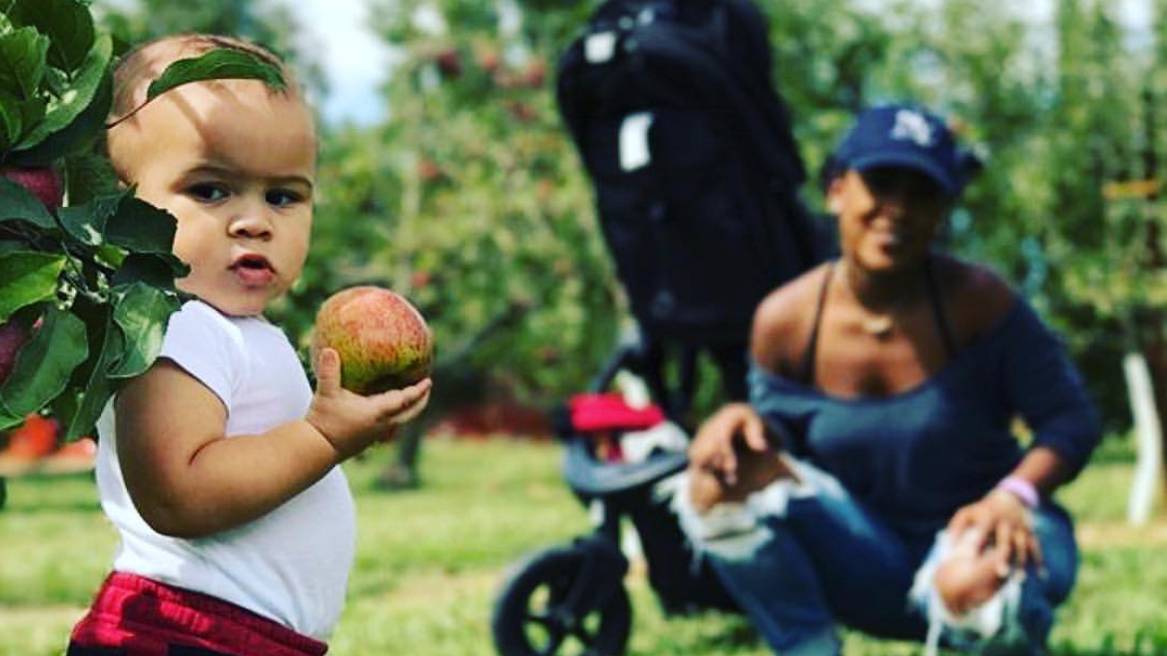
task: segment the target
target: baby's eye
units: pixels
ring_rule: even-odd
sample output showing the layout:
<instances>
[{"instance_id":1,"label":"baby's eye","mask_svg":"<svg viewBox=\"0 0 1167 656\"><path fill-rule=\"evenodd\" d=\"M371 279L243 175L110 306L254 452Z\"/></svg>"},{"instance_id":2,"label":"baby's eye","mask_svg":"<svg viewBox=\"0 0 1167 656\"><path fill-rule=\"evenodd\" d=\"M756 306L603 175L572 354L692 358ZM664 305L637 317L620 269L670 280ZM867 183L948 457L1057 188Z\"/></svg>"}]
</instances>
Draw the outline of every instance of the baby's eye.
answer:
<instances>
[{"instance_id":1,"label":"baby's eye","mask_svg":"<svg viewBox=\"0 0 1167 656\"><path fill-rule=\"evenodd\" d=\"M275 207L283 207L304 201L304 196L297 192L286 189L274 189L266 192L265 197L266 202Z\"/></svg>"},{"instance_id":2,"label":"baby's eye","mask_svg":"<svg viewBox=\"0 0 1167 656\"><path fill-rule=\"evenodd\" d=\"M187 194L197 201L205 203L212 203L220 201L227 197L228 191L226 187L220 184L208 183L198 183L187 188Z\"/></svg>"}]
</instances>

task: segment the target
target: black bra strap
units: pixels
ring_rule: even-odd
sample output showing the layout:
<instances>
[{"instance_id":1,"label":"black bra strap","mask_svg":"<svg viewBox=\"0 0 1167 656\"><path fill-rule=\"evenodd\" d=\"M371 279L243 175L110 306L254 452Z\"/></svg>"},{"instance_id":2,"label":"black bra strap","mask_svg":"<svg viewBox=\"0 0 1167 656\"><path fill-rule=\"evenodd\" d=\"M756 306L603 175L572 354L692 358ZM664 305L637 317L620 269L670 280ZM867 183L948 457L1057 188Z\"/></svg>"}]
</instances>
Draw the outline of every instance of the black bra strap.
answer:
<instances>
[{"instance_id":1,"label":"black bra strap","mask_svg":"<svg viewBox=\"0 0 1167 656\"><path fill-rule=\"evenodd\" d=\"M808 386L814 386L815 362L818 336L827 293L835 268L835 261L827 263L827 264L819 292L811 335L803 355L799 373L799 379Z\"/></svg>"},{"instance_id":2,"label":"black bra strap","mask_svg":"<svg viewBox=\"0 0 1167 656\"><path fill-rule=\"evenodd\" d=\"M803 355L799 371L799 380L810 387L814 385L816 351L822 316L824 310L827 293L835 270L835 261L827 263L827 269L822 281L816 306L812 331ZM925 264L927 290L935 321L949 358L954 358L958 351L955 339L944 309L943 299L935 274L932 257L928 257Z\"/></svg>"},{"instance_id":3,"label":"black bra strap","mask_svg":"<svg viewBox=\"0 0 1167 656\"><path fill-rule=\"evenodd\" d=\"M950 359L956 356L957 350L957 345L945 312L943 304L943 297L940 292L933 265L933 259L930 255L925 262L925 269L928 293L936 324L941 336Z\"/></svg>"}]
</instances>

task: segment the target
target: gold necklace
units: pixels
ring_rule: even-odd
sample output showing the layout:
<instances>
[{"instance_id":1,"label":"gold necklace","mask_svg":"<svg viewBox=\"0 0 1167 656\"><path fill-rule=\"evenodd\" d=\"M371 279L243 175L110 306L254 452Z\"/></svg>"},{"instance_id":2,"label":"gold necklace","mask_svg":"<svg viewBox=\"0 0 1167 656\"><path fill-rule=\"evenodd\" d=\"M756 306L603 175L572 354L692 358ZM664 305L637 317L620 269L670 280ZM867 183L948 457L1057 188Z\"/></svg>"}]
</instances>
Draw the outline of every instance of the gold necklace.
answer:
<instances>
[{"instance_id":1,"label":"gold necklace","mask_svg":"<svg viewBox=\"0 0 1167 656\"><path fill-rule=\"evenodd\" d=\"M861 327L864 332L875 337L885 337L891 333L895 323L893 315L887 314L862 318L861 321Z\"/></svg>"},{"instance_id":2,"label":"gold necklace","mask_svg":"<svg viewBox=\"0 0 1167 656\"><path fill-rule=\"evenodd\" d=\"M895 317L893 312L881 314L873 314L863 317L859 320L861 329L864 333L880 339L884 338L890 335L895 326ZM855 293L847 276L848 272L846 262L842 261L842 276L847 287L852 296L858 301L858 297ZM866 307L862 308L866 314ZM861 302L859 307L863 307Z\"/></svg>"}]
</instances>

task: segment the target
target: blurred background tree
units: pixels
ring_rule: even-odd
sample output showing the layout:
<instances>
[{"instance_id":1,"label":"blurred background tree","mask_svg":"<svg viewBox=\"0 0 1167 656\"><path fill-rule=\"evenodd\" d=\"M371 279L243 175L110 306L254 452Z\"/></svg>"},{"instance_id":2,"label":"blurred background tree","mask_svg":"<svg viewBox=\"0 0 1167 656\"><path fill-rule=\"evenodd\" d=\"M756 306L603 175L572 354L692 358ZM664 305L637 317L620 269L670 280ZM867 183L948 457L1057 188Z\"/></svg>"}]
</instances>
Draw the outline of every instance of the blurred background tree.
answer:
<instances>
[{"instance_id":1,"label":"blurred background tree","mask_svg":"<svg viewBox=\"0 0 1167 656\"><path fill-rule=\"evenodd\" d=\"M859 107L884 100L915 98L948 114L985 157L986 169L952 217L947 240L952 251L992 264L1036 304L1064 335L1114 431L1130 426L1120 358L1127 351L1146 352L1159 392L1161 413L1167 409L1167 339L1164 335L1163 212L1157 185L1163 142L1167 0L1153 0L1153 25L1122 26L1117 4L1100 0L1058 0L1044 22L1005 0L948 0L930 3L907 0L757 0L770 21L776 85L791 106L804 157L816 169ZM373 282L393 287L415 301L432 322L447 367L464 375L469 388L544 405L581 387L614 345L626 316L621 292L596 224L590 187L554 108L554 62L597 4L545 0L369 0L372 28L394 50L395 64L383 93L389 117L372 126L323 127L314 251L302 281L278 310L278 318L301 343L324 296L350 283ZM310 49L296 50L298 27L280 3L213 0L180 9L164 0L144 0L104 13L126 41L189 29L240 33L285 53L313 80L320 78ZM803 193L813 207L821 204L817 188Z\"/></svg>"}]
</instances>

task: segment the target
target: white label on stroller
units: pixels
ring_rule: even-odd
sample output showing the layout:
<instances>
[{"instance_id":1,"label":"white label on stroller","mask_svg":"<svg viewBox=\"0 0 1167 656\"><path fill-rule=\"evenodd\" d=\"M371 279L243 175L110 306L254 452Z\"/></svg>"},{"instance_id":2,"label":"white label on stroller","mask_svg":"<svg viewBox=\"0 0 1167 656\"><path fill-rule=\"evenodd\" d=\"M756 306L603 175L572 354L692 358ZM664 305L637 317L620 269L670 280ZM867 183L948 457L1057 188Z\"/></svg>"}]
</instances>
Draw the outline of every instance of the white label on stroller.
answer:
<instances>
[{"instance_id":1,"label":"white label on stroller","mask_svg":"<svg viewBox=\"0 0 1167 656\"><path fill-rule=\"evenodd\" d=\"M648 132L653 120L653 115L647 111L626 116L620 128L619 145L620 165L624 171L631 171L643 167L650 163L651 157L649 149Z\"/></svg>"},{"instance_id":2,"label":"white label on stroller","mask_svg":"<svg viewBox=\"0 0 1167 656\"><path fill-rule=\"evenodd\" d=\"M589 519L594 527L600 527L604 522L606 513L606 509L602 500L598 499L592 499L588 507L588 511Z\"/></svg>"},{"instance_id":3,"label":"white label on stroller","mask_svg":"<svg viewBox=\"0 0 1167 656\"><path fill-rule=\"evenodd\" d=\"M615 47L617 38L615 32L609 31L595 33L586 38L584 43L585 59L590 63L595 64L607 62L611 59L615 51Z\"/></svg>"}]
</instances>

